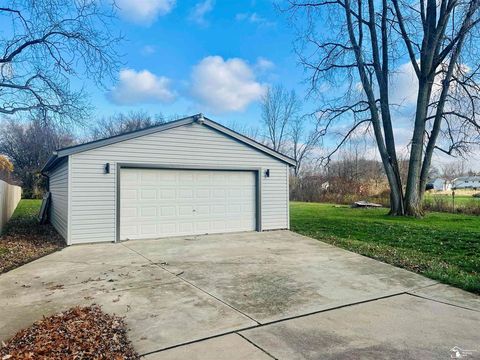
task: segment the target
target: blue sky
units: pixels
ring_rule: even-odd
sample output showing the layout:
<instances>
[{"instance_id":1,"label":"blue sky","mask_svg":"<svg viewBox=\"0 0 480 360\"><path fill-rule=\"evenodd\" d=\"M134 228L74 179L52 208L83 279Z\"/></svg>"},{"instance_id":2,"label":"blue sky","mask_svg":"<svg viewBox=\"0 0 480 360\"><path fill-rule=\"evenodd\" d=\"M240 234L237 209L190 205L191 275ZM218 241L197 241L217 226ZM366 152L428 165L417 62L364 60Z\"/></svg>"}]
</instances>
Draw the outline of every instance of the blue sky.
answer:
<instances>
[{"instance_id":1,"label":"blue sky","mask_svg":"<svg viewBox=\"0 0 480 360\"><path fill-rule=\"evenodd\" d=\"M127 39L119 45L119 51L124 54L117 82L106 91L87 84L95 110L93 119L119 112L128 112L132 110L144 110L152 114L161 113L168 117L174 115L189 115L201 112L213 119L227 125L235 124L243 128L258 128L260 119L259 101L268 86L279 83L288 89L295 89L302 99L308 90L304 82L306 75L293 51L294 29L289 25L287 15L275 8L273 0L117 0L119 20L115 24ZM411 123L418 85L411 66L406 59L397 59L395 74L392 78L392 101L403 104L401 110L396 114L395 129L397 145L400 152L406 156L411 135ZM304 112L315 110L319 104L311 99L305 102ZM369 157L378 157L376 147L370 143L364 154ZM434 160L439 164L455 160L437 153ZM335 137L329 136L324 143L332 147L336 142ZM480 166L478 161L470 159L469 163L476 169ZM327 96L335 93L338 88L326 90Z\"/></svg>"},{"instance_id":2,"label":"blue sky","mask_svg":"<svg viewBox=\"0 0 480 360\"><path fill-rule=\"evenodd\" d=\"M297 59L292 50L293 31L288 25L286 16L277 10L270 0L234 1L209 0L191 1L157 0L121 0L116 2L120 8L118 25L127 40L118 48L124 55L122 68L119 74L119 79L110 92L91 88L92 99L96 114L100 116L118 112L142 109L154 113L160 112L167 116L173 114L185 115L202 112L223 123L238 122L255 125L260 118L258 102L267 85L280 83L289 88L295 88L301 96L304 92L302 82L304 77L303 69L297 65Z\"/></svg>"}]
</instances>

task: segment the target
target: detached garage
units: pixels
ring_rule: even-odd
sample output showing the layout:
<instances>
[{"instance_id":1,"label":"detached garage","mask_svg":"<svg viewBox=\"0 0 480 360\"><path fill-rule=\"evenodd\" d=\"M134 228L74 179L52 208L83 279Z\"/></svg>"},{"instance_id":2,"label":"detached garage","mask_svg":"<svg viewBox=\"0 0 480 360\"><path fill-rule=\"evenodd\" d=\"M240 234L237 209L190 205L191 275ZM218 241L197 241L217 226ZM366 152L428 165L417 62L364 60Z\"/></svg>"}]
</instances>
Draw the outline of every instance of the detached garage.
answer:
<instances>
[{"instance_id":1,"label":"detached garage","mask_svg":"<svg viewBox=\"0 0 480 360\"><path fill-rule=\"evenodd\" d=\"M52 155L42 171L48 177L51 196L49 220L69 244L159 238L163 237L246 231L259 231L289 228L289 188L288 184L289 166L295 166L294 160L204 117L200 114L161 125L113 137L58 150Z\"/></svg>"}]
</instances>

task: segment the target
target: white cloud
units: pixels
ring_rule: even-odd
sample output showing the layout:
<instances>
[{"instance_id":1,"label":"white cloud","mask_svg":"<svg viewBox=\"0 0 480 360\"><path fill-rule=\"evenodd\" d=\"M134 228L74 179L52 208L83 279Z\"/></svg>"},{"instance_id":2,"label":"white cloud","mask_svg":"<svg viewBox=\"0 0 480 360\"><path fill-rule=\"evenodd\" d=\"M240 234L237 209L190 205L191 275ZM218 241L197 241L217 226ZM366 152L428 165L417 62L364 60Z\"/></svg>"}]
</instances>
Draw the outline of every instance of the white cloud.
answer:
<instances>
[{"instance_id":1,"label":"white cloud","mask_svg":"<svg viewBox=\"0 0 480 360\"><path fill-rule=\"evenodd\" d=\"M418 82L412 63L408 62L399 66L393 70L389 79L389 85L390 89L389 98L391 104L397 109L397 106L406 107L413 105L416 103L418 88ZM360 93L364 91L362 83L359 80L355 85L355 90Z\"/></svg>"},{"instance_id":2,"label":"white cloud","mask_svg":"<svg viewBox=\"0 0 480 360\"><path fill-rule=\"evenodd\" d=\"M156 51L156 47L152 45L146 45L142 47L141 51L142 55L146 56L154 54Z\"/></svg>"},{"instance_id":3,"label":"white cloud","mask_svg":"<svg viewBox=\"0 0 480 360\"><path fill-rule=\"evenodd\" d=\"M391 77L390 82L391 93L390 94L390 100L393 105L401 105L405 107L411 106L416 104L418 93L418 86L419 88L418 80L411 62L407 62L396 68ZM432 89L432 97L439 96L442 89L442 76L438 75L435 79ZM465 64L460 64L460 69L456 72L468 73L472 70ZM456 83L452 83L452 90L456 85ZM442 65L446 68L447 64Z\"/></svg>"},{"instance_id":4,"label":"white cloud","mask_svg":"<svg viewBox=\"0 0 480 360\"><path fill-rule=\"evenodd\" d=\"M165 15L171 12L176 3L176 0L116 0L116 4L119 8L122 17L132 22L144 25L149 25L155 21L157 17Z\"/></svg>"},{"instance_id":5,"label":"white cloud","mask_svg":"<svg viewBox=\"0 0 480 360\"><path fill-rule=\"evenodd\" d=\"M220 56L210 56L201 60L193 69L191 78L192 94L198 101L214 112L242 111L252 102L259 100L266 90L266 85L258 82L252 68L243 60L239 58L233 58L225 60Z\"/></svg>"},{"instance_id":6,"label":"white cloud","mask_svg":"<svg viewBox=\"0 0 480 360\"><path fill-rule=\"evenodd\" d=\"M255 65L255 69L262 72L270 70L275 67L275 64L271 61L263 57L259 57Z\"/></svg>"},{"instance_id":7,"label":"white cloud","mask_svg":"<svg viewBox=\"0 0 480 360\"><path fill-rule=\"evenodd\" d=\"M266 26L271 26L275 25L275 22L272 22L265 18L259 15L255 12L251 13L240 13L236 14L235 19L238 21L246 21L250 23L255 24Z\"/></svg>"},{"instance_id":8,"label":"white cloud","mask_svg":"<svg viewBox=\"0 0 480 360\"><path fill-rule=\"evenodd\" d=\"M214 7L215 1L213 0L205 0L205 1L197 3L194 7L190 13L189 18L189 20L196 23L201 26L208 26L209 24L207 20L205 19L205 15L212 11Z\"/></svg>"},{"instance_id":9,"label":"white cloud","mask_svg":"<svg viewBox=\"0 0 480 360\"><path fill-rule=\"evenodd\" d=\"M147 70L137 71L130 69L124 69L120 71L118 85L114 87L108 95L109 99L116 104L121 105L129 105L145 103L168 103L174 101L176 96L175 92L170 89L171 80L163 76L157 76Z\"/></svg>"},{"instance_id":10,"label":"white cloud","mask_svg":"<svg viewBox=\"0 0 480 360\"><path fill-rule=\"evenodd\" d=\"M0 78L4 80L9 80L13 78L14 74L13 67L11 63L3 63L1 64L0 65Z\"/></svg>"},{"instance_id":11,"label":"white cloud","mask_svg":"<svg viewBox=\"0 0 480 360\"><path fill-rule=\"evenodd\" d=\"M397 105L407 106L416 104L418 89L418 81L413 67L410 61L406 63L401 65L400 65L391 76L390 84L391 90L390 100L392 104Z\"/></svg>"}]
</instances>

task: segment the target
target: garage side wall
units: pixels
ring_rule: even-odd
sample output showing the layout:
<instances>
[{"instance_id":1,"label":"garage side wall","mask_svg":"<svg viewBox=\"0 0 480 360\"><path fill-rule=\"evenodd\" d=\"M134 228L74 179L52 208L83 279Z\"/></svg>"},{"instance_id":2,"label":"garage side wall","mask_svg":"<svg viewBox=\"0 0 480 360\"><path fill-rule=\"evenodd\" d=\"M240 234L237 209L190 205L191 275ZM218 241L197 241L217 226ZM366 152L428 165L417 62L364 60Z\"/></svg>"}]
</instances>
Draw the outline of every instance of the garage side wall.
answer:
<instances>
[{"instance_id":1,"label":"garage side wall","mask_svg":"<svg viewBox=\"0 0 480 360\"><path fill-rule=\"evenodd\" d=\"M89 242L116 241L116 163L128 163L196 167L255 168L270 169L270 177L261 177L261 221L263 230L283 229L288 228L288 165L251 147L203 125L195 124L186 125L76 154L70 156L71 166L71 184L71 230L70 235L72 244ZM110 174L104 174L104 165L110 162Z\"/></svg>"},{"instance_id":2,"label":"garage side wall","mask_svg":"<svg viewBox=\"0 0 480 360\"><path fill-rule=\"evenodd\" d=\"M55 168L49 175L49 187L51 194L50 218L50 222L62 237L67 241L68 235L68 158L64 162Z\"/></svg>"}]
</instances>

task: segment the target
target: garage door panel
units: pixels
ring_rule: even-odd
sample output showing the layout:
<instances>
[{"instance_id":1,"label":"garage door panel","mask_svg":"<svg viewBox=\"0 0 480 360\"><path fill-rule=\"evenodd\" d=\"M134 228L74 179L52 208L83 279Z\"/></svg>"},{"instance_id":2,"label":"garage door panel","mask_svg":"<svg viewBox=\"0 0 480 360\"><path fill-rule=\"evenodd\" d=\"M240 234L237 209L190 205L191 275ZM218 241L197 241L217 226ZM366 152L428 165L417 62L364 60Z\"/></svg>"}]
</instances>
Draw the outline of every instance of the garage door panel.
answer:
<instances>
[{"instance_id":1,"label":"garage door panel","mask_svg":"<svg viewBox=\"0 0 480 360\"><path fill-rule=\"evenodd\" d=\"M212 207L212 214L215 215L221 215L225 213L226 211L226 206L224 205L215 205L213 206Z\"/></svg>"},{"instance_id":2,"label":"garage door panel","mask_svg":"<svg viewBox=\"0 0 480 360\"><path fill-rule=\"evenodd\" d=\"M176 196L176 192L174 188L172 189L164 189L160 190L160 199L165 200L174 200Z\"/></svg>"},{"instance_id":3,"label":"garage door panel","mask_svg":"<svg viewBox=\"0 0 480 360\"><path fill-rule=\"evenodd\" d=\"M176 216L176 208L173 206L162 206L160 212L161 217L172 217Z\"/></svg>"},{"instance_id":4,"label":"garage door panel","mask_svg":"<svg viewBox=\"0 0 480 360\"><path fill-rule=\"evenodd\" d=\"M192 217L194 211L193 206L184 206L180 205L178 208L178 216L183 216Z\"/></svg>"},{"instance_id":5,"label":"garage door panel","mask_svg":"<svg viewBox=\"0 0 480 360\"><path fill-rule=\"evenodd\" d=\"M222 172L218 172L216 173L212 173L211 175L213 179L213 184L216 185L225 185L227 180L226 175Z\"/></svg>"},{"instance_id":6,"label":"garage door panel","mask_svg":"<svg viewBox=\"0 0 480 360\"><path fill-rule=\"evenodd\" d=\"M134 185L138 184L138 178L137 180L138 174L136 173L131 172L129 173L128 173L123 176L122 175L122 180L125 185L134 184Z\"/></svg>"},{"instance_id":7,"label":"garage door panel","mask_svg":"<svg viewBox=\"0 0 480 360\"><path fill-rule=\"evenodd\" d=\"M195 174L193 172L187 171L183 171L178 173L178 182L180 185L184 184L189 185L193 183L195 179L194 178Z\"/></svg>"},{"instance_id":8,"label":"garage door panel","mask_svg":"<svg viewBox=\"0 0 480 360\"><path fill-rule=\"evenodd\" d=\"M226 198L226 190L224 189L215 189L213 192L213 198L216 199L222 200Z\"/></svg>"},{"instance_id":9,"label":"garage door panel","mask_svg":"<svg viewBox=\"0 0 480 360\"><path fill-rule=\"evenodd\" d=\"M180 235L193 233L194 231L194 223L192 222L180 222L179 225L179 233Z\"/></svg>"},{"instance_id":10,"label":"garage door panel","mask_svg":"<svg viewBox=\"0 0 480 360\"><path fill-rule=\"evenodd\" d=\"M151 189L145 188L147 189L142 189L140 193L140 200L156 200L157 198L157 193L155 189Z\"/></svg>"},{"instance_id":11,"label":"garage door panel","mask_svg":"<svg viewBox=\"0 0 480 360\"><path fill-rule=\"evenodd\" d=\"M174 234L178 232L177 225L176 223L172 222L164 222L166 223L161 223L158 227L159 231L161 234L165 234L165 236L169 236Z\"/></svg>"},{"instance_id":12,"label":"garage door panel","mask_svg":"<svg viewBox=\"0 0 480 360\"><path fill-rule=\"evenodd\" d=\"M227 208L227 213L230 214L241 214L242 212L242 205L240 204L229 204Z\"/></svg>"},{"instance_id":13,"label":"garage door panel","mask_svg":"<svg viewBox=\"0 0 480 360\"><path fill-rule=\"evenodd\" d=\"M152 224L142 224L140 227L140 232L142 236L149 236L147 237L155 236L157 232L157 226Z\"/></svg>"},{"instance_id":14,"label":"garage door panel","mask_svg":"<svg viewBox=\"0 0 480 360\"><path fill-rule=\"evenodd\" d=\"M210 189L208 188L197 188L195 191L195 198L198 199L207 199L211 196L210 193Z\"/></svg>"},{"instance_id":15,"label":"garage door panel","mask_svg":"<svg viewBox=\"0 0 480 360\"><path fill-rule=\"evenodd\" d=\"M209 216L211 215L210 206L208 205L199 205L195 207L196 215L197 216Z\"/></svg>"},{"instance_id":16,"label":"garage door panel","mask_svg":"<svg viewBox=\"0 0 480 360\"><path fill-rule=\"evenodd\" d=\"M206 220L207 221L196 221L195 226L196 231L199 233L207 232L209 231L211 227L210 225L210 221Z\"/></svg>"},{"instance_id":17,"label":"garage door panel","mask_svg":"<svg viewBox=\"0 0 480 360\"><path fill-rule=\"evenodd\" d=\"M155 173L151 172L146 172L148 173L141 173L140 176L140 180L142 185L155 185L157 182L157 176Z\"/></svg>"},{"instance_id":18,"label":"garage door panel","mask_svg":"<svg viewBox=\"0 0 480 360\"><path fill-rule=\"evenodd\" d=\"M129 217L136 217L137 215L137 208L135 207L127 207L123 208L123 215Z\"/></svg>"},{"instance_id":19,"label":"garage door panel","mask_svg":"<svg viewBox=\"0 0 480 360\"><path fill-rule=\"evenodd\" d=\"M211 183L211 175L207 173L197 173L195 177L195 181L197 185L210 185Z\"/></svg>"},{"instance_id":20,"label":"garage door panel","mask_svg":"<svg viewBox=\"0 0 480 360\"><path fill-rule=\"evenodd\" d=\"M160 182L164 184L168 184L175 185L177 181L177 179L176 174L172 173L157 173L156 176L157 182Z\"/></svg>"},{"instance_id":21,"label":"garage door panel","mask_svg":"<svg viewBox=\"0 0 480 360\"><path fill-rule=\"evenodd\" d=\"M121 231L122 235L127 236L133 236L137 234L138 232L138 226L136 225L122 225L121 227Z\"/></svg>"},{"instance_id":22,"label":"garage door panel","mask_svg":"<svg viewBox=\"0 0 480 360\"><path fill-rule=\"evenodd\" d=\"M251 231L256 229L256 184L254 172L238 171L221 171L146 169L122 169L120 175L120 239L136 239L235 231Z\"/></svg>"},{"instance_id":23,"label":"garage door panel","mask_svg":"<svg viewBox=\"0 0 480 360\"><path fill-rule=\"evenodd\" d=\"M155 207L150 207L146 206L148 207L140 207L140 216L143 217L156 217L157 215L157 208Z\"/></svg>"},{"instance_id":24,"label":"garage door panel","mask_svg":"<svg viewBox=\"0 0 480 360\"><path fill-rule=\"evenodd\" d=\"M121 193L121 199L124 200L133 200L137 199L137 190L135 189L124 189L126 190Z\"/></svg>"},{"instance_id":25,"label":"garage door panel","mask_svg":"<svg viewBox=\"0 0 480 360\"><path fill-rule=\"evenodd\" d=\"M179 200L192 200L193 198L193 189L189 188L182 188L178 190L177 191L177 196Z\"/></svg>"},{"instance_id":26,"label":"garage door panel","mask_svg":"<svg viewBox=\"0 0 480 360\"><path fill-rule=\"evenodd\" d=\"M211 227L213 231L220 232L226 232L226 221L222 220L218 220L214 221L211 221Z\"/></svg>"},{"instance_id":27,"label":"garage door panel","mask_svg":"<svg viewBox=\"0 0 480 360\"><path fill-rule=\"evenodd\" d=\"M230 199L241 199L243 198L242 193L242 188L240 187L236 188L234 188L228 189L228 195Z\"/></svg>"}]
</instances>

